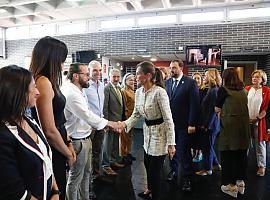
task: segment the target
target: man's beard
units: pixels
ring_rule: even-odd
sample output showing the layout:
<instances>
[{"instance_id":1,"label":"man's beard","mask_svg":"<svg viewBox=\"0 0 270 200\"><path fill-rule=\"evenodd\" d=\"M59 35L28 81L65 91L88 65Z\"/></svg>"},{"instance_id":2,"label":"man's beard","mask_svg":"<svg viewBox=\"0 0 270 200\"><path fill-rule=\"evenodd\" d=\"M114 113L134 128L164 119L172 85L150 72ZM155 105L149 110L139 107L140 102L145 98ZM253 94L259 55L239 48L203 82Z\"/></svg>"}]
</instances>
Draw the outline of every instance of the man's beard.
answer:
<instances>
[{"instance_id":1,"label":"man's beard","mask_svg":"<svg viewBox=\"0 0 270 200\"><path fill-rule=\"evenodd\" d=\"M82 88L88 88L89 86L89 82L87 81L83 81L80 77L79 79L79 83Z\"/></svg>"}]
</instances>

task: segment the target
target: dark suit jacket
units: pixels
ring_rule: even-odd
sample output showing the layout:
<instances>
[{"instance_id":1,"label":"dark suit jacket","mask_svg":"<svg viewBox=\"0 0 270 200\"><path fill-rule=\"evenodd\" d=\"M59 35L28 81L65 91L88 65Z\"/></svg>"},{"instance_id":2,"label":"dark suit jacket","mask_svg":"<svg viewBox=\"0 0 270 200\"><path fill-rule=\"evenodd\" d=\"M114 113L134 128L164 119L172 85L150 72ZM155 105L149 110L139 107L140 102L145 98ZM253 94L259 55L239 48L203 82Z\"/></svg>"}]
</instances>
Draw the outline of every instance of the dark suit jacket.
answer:
<instances>
[{"instance_id":1,"label":"dark suit jacket","mask_svg":"<svg viewBox=\"0 0 270 200\"><path fill-rule=\"evenodd\" d=\"M123 104L122 106L117 95L114 88L110 82L104 89L104 105L103 110L104 118L110 121L121 121L125 120L125 100L123 97L123 92L122 95L122 100Z\"/></svg>"},{"instance_id":2,"label":"dark suit jacket","mask_svg":"<svg viewBox=\"0 0 270 200\"><path fill-rule=\"evenodd\" d=\"M30 136L22 130L19 126L8 126L3 123L0 123L0 170L0 175L1 179L0 184L0 199L11 200L20 199L24 194L26 190L34 196L40 200L46 199L46 195L44 195L44 181L43 162L44 162L42 158L43 156L36 143L32 140ZM46 145L48 153L50 152L49 146L44 136L40 131L38 127L29 120L27 120L34 131L36 132ZM47 188L47 182L46 185Z\"/></svg>"},{"instance_id":3,"label":"dark suit jacket","mask_svg":"<svg viewBox=\"0 0 270 200\"><path fill-rule=\"evenodd\" d=\"M199 115L199 105L200 103L199 90L197 86L196 81L192 79L187 76L183 75L183 76L178 84L176 91L173 96L172 93L172 84L173 79L172 78L168 79L165 83L166 90L168 94L170 101L170 105L172 113L173 119L175 125L175 129L186 130L187 130L188 126L196 126L197 124L198 119Z\"/></svg>"},{"instance_id":4,"label":"dark suit jacket","mask_svg":"<svg viewBox=\"0 0 270 200\"><path fill-rule=\"evenodd\" d=\"M216 86L217 87L209 88L207 92L207 93L203 99L202 102L201 107L202 115L202 124L205 128L210 129L212 134L217 134L220 130L220 121L218 117L218 115L215 111L215 108L217 96L217 92L219 88Z\"/></svg>"}]
</instances>

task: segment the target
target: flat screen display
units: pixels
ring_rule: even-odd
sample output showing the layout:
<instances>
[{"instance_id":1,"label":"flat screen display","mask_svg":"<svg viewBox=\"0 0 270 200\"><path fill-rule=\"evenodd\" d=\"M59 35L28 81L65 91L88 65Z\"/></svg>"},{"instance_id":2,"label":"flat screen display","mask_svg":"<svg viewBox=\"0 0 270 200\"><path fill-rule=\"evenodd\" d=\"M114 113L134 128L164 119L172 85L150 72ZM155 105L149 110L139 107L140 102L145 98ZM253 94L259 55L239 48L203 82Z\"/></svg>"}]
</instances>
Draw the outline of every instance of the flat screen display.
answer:
<instances>
[{"instance_id":1,"label":"flat screen display","mask_svg":"<svg viewBox=\"0 0 270 200\"><path fill-rule=\"evenodd\" d=\"M186 64L189 66L220 66L221 64L221 45L199 45L195 46L187 46L186 49Z\"/></svg>"},{"instance_id":2,"label":"flat screen display","mask_svg":"<svg viewBox=\"0 0 270 200\"><path fill-rule=\"evenodd\" d=\"M89 64L89 62L96 59L97 58L96 53L94 50L91 50L87 51L77 51L76 54L76 62L85 63L85 64Z\"/></svg>"}]
</instances>

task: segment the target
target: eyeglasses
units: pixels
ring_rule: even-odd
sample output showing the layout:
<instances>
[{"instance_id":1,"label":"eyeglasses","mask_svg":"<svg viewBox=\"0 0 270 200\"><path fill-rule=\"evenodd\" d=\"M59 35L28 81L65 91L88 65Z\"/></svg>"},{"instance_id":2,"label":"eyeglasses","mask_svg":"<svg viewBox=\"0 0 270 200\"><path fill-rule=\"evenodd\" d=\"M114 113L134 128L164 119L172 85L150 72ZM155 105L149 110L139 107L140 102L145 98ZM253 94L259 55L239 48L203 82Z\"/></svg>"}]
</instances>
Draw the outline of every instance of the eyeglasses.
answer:
<instances>
[{"instance_id":1,"label":"eyeglasses","mask_svg":"<svg viewBox=\"0 0 270 200\"><path fill-rule=\"evenodd\" d=\"M82 74L88 77L90 77L90 73L76 73L78 74Z\"/></svg>"}]
</instances>

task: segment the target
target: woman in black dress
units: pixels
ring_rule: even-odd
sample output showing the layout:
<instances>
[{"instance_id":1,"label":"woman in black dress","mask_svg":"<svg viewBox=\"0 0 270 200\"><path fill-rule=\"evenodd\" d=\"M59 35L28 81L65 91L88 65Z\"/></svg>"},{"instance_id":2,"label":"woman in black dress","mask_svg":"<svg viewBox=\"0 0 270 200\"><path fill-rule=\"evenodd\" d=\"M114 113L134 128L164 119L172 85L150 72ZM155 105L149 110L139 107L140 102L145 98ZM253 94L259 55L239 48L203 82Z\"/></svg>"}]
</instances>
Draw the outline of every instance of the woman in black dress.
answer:
<instances>
[{"instance_id":1,"label":"woman in black dress","mask_svg":"<svg viewBox=\"0 0 270 200\"><path fill-rule=\"evenodd\" d=\"M53 169L60 192L61 190L60 200L65 200L66 184L66 161L70 167L74 164L76 157L72 144L68 137L64 126L65 120L64 114L65 98L59 88L62 81L62 68L68 52L66 45L63 42L49 36L39 39L32 52L32 58L30 66L30 71L32 71L37 87L40 92L40 95L37 101L36 109L32 109L32 113L39 121L48 141L52 148L53 156Z\"/></svg>"}]
</instances>

